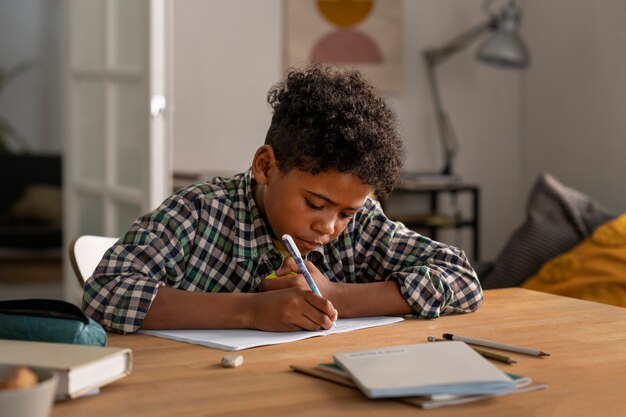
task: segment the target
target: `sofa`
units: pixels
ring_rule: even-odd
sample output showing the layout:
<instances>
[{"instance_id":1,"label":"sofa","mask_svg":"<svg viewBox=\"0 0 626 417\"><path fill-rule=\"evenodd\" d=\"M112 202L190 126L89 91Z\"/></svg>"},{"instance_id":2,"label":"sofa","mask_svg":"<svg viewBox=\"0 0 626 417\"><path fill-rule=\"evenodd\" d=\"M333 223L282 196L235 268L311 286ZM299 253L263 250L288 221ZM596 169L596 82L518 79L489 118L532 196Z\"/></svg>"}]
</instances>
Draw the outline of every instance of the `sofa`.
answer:
<instances>
[{"instance_id":1,"label":"sofa","mask_svg":"<svg viewBox=\"0 0 626 417\"><path fill-rule=\"evenodd\" d=\"M537 180L528 199L525 221L513 234L493 264L488 266L482 265L477 270L483 289L491 289L517 286L582 299L626 307L626 214L619 214L606 208L588 196L563 184L551 174L543 173Z\"/></svg>"}]
</instances>

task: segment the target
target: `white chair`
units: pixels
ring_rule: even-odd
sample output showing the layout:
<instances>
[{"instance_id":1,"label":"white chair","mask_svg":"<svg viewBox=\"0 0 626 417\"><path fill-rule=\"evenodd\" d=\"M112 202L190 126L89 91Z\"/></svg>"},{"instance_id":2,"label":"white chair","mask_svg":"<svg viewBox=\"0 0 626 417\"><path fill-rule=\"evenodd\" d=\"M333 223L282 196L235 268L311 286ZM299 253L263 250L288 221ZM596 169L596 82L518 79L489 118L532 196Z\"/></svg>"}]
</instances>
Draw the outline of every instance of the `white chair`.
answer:
<instances>
[{"instance_id":1,"label":"white chair","mask_svg":"<svg viewBox=\"0 0 626 417\"><path fill-rule=\"evenodd\" d=\"M82 288L86 280L90 277L106 251L117 242L118 238L110 237L87 235L82 235L72 241L69 246L69 253L72 266L77 279Z\"/></svg>"}]
</instances>

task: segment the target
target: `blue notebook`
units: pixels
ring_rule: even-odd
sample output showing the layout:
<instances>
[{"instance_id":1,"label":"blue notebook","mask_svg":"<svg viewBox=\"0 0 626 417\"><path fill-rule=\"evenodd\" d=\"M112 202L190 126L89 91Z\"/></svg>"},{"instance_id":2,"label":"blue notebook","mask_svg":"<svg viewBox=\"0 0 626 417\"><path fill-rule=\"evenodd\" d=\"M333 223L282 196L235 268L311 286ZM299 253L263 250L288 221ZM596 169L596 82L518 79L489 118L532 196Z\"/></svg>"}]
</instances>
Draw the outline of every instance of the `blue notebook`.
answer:
<instances>
[{"instance_id":1,"label":"blue notebook","mask_svg":"<svg viewBox=\"0 0 626 417\"><path fill-rule=\"evenodd\" d=\"M365 395L371 398L381 398L426 395L471 395L502 394L515 391L516 385L513 379L463 342L450 342L448 343L426 343L409 345L393 346L377 349L338 353L333 355L335 363L345 370Z\"/></svg>"}]
</instances>

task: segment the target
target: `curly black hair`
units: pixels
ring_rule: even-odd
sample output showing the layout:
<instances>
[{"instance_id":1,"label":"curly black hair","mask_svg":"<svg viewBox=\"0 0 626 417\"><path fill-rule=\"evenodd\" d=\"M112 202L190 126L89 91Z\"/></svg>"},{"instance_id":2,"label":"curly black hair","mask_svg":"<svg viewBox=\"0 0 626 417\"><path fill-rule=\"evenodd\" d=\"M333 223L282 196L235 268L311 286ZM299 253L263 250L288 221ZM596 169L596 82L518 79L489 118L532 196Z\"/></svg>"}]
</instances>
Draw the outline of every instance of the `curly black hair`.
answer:
<instances>
[{"instance_id":1,"label":"curly black hair","mask_svg":"<svg viewBox=\"0 0 626 417\"><path fill-rule=\"evenodd\" d=\"M315 174L331 170L355 175L365 184L371 186L379 197L384 198L392 189L398 177L403 157L402 143L395 128L397 117L375 90L357 70L340 70L331 66L313 65L301 69L291 68L285 80L274 85L268 92L267 101L275 111L264 142L273 148L279 169L285 173L294 168Z\"/></svg>"}]
</instances>

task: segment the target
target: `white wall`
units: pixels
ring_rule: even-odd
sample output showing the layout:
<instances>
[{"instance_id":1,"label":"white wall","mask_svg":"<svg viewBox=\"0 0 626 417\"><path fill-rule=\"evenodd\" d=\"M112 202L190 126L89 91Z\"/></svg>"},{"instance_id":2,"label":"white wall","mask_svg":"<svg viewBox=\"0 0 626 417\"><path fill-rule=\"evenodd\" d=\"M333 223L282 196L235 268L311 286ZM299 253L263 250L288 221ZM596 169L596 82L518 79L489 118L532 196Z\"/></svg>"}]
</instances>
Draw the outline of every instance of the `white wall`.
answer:
<instances>
[{"instance_id":1,"label":"white wall","mask_svg":"<svg viewBox=\"0 0 626 417\"><path fill-rule=\"evenodd\" d=\"M263 141L271 116L264 97L270 86L281 78L283 71L283 2L279 0L177 0L174 4L174 169L180 171L239 171L247 168L256 149ZM457 170L466 181L479 184L482 191L482 248L485 259L493 258L522 217L523 199L520 194L521 178L519 135L521 73L485 67L474 59L476 44L443 64L438 70L442 99L451 116L461 144L461 151L456 162ZM481 9L482 0L422 0L404 2L404 52L405 92L387 97L398 114L407 153L406 170L437 171L441 165L440 151L420 50L442 43L484 19Z\"/></svg>"},{"instance_id":2,"label":"white wall","mask_svg":"<svg viewBox=\"0 0 626 417\"><path fill-rule=\"evenodd\" d=\"M626 2L622 0L584 1L556 0L527 2L526 19L526 31L533 54L533 63L523 80L523 137L521 142L523 150L523 191L527 192L539 172L550 171L564 183L589 195L616 212L626 212Z\"/></svg>"},{"instance_id":3,"label":"white wall","mask_svg":"<svg viewBox=\"0 0 626 417\"><path fill-rule=\"evenodd\" d=\"M282 2L278 0L267 1L225 0L178 0L173 3L174 12L173 57L174 114L173 123L174 147L174 171L208 171L241 172L249 167L256 148L262 144L271 118L270 109L265 99L268 88L282 77Z\"/></svg>"}]
</instances>

